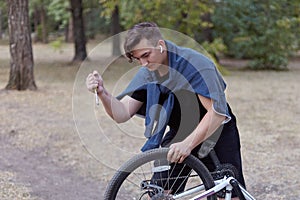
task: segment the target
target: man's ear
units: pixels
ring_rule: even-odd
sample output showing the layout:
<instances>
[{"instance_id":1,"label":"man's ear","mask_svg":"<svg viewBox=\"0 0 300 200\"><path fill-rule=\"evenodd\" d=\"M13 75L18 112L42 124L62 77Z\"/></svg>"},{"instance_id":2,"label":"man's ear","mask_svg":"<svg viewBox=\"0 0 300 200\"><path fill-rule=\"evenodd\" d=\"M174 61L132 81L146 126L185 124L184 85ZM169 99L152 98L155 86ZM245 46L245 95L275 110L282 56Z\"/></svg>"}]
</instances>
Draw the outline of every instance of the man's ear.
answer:
<instances>
[{"instance_id":1,"label":"man's ear","mask_svg":"<svg viewBox=\"0 0 300 200\"><path fill-rule=\"evenodd\" d=\"M163 51L167 49L166 46L166 44L164 40L159 40L158 42L158 46L162 46Z\"/></svg>"}]
</instances>

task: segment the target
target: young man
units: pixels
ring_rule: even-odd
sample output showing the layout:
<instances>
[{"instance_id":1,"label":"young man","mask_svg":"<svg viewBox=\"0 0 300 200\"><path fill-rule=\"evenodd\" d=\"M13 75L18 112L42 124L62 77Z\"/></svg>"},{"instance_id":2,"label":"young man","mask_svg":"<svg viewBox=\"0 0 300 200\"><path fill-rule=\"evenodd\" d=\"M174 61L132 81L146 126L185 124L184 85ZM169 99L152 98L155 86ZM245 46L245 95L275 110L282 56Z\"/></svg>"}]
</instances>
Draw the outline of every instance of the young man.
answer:
<instances>
[{"instance_id":1,"label":"young man","mask_svg":"<svg viewBox=\"0 0 300 200\"><path fill-rule=\"evenodd\" d=\"M245 186L242 170L239 135L236 123L236 119L231 110L226 100L224 92L226 85L213 63L206 57L200 53L188 48L180 47L169 41L164 40L156 24L147 22L136 25L128 31L124 45L125 53L131 63L135 59L142 67L122 94L116 98L111 95L105 88L101 76L95 71L87 76L86 83L87 87L92 93L97 87L97 92L108 114L118 123L124 122L130 119L133 115L138 113L145 115L146 127L145 136L149 138L145 145L142 147L142 151L167 145L170 149L167 157L170 162L181 163L188 155L193 154L202 156L202 160L209 170L214 170L210 159L206 157L208 152L200 148L208 141L209 149L213 147L222 163L230 163L238 169L238 181ZM165 134L166 125L170 130ZM176 190L181 186L175 184ZM158 122L154 129L154 121ZM154 174L160 177L164 175L160 174Z\"/></svg>"}]
</instances>

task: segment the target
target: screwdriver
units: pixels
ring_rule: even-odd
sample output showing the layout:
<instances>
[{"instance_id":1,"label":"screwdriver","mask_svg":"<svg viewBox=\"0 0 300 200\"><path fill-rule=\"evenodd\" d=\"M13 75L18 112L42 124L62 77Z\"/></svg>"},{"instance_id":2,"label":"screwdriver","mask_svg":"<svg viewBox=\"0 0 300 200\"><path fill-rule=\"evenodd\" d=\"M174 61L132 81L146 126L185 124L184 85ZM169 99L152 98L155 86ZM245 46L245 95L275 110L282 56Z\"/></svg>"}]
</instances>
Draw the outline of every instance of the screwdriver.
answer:
<instances>
[{"instance_id":1,"label":"screwdriver","mask_svg":"<svg viewBox=\"0 0 300 200\"><path fill-rule=\"evenodd\" d=\"M97 92L97 88L95 88L94 91L95 97L95 101L96 105L99 105L99 98Z\"/></svg>"}]
</instances>

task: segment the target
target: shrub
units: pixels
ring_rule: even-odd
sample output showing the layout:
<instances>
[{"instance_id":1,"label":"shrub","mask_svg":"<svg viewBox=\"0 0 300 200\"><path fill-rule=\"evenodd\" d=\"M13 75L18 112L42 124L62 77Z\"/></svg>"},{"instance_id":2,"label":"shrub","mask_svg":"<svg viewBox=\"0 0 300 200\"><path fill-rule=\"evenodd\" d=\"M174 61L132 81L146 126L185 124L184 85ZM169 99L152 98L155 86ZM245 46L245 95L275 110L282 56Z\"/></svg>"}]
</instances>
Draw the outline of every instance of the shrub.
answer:
<instances>
[{"instance_id":1,"label":"shrub","mask_svg":"<svg viewBox=\"0 0 300 200\"><path fill-rule=\"evenodd\" d=\"M212 18L216 36L222 38L227 48L228 55L240 58L248 58L253 59L249 66L255 69L287 69L288 57L298 48L299 42L297 36L296 27L299 26L299 14L295 11L299 10L299 6L296 1L280 0L267 1L249 0L240 1L232 0L224 0L216 6L215 12Z\"/></svg>"}]
</instances>

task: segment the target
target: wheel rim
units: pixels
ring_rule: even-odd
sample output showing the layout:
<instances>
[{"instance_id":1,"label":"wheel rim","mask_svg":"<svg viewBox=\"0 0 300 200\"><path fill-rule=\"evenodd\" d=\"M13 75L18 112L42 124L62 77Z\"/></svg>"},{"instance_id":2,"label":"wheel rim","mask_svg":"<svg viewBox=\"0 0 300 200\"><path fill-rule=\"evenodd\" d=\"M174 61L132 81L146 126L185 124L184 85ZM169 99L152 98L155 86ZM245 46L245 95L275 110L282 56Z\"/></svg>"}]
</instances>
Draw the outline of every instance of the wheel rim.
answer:
<instances>
[{"instance_id":1,"label":"wheel rim","mask_svg":"<svg viewBox=\"0 0 300 200\"><path fill-rule=\"evenodd\" d=\"M179 193L178 189L173 189L175 185L182 187L186 180L186 185L185 190L189 188L190 189L203 184L202 180L200 178L194 170L187 174L180 172L176 178L171 176L173 174L172 167L170 170L170 163L166 159L167 151L154 154L156 153L152 154L143 158L139 158L133 159L128 165L122 166L115 177L116 179L111 182L113 182L112 187L117 187L108 193L117 193L115 198L109 198L107 199L124 200L140 200L148 200L151 195L152 199L163 200L168 200L173 199L171 195L174 194L178 194ZM153 179L153 172L159 172L163 171L170 176L169 177L162 177L161 174L157 175L155 179ZM192 163L185 160L184 167L188 167ZM189 195L178 199L189 199L194 196ZM161 192L160 188L164 188L164 192ZM140 187L143 182L144 187ZM158 188L154 187L158 185ZM169 193L172 190L172 194ZM162 183L158 183L161 181Z\"/></svg>"}]
</instances>

